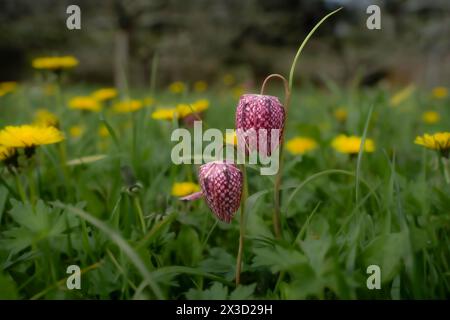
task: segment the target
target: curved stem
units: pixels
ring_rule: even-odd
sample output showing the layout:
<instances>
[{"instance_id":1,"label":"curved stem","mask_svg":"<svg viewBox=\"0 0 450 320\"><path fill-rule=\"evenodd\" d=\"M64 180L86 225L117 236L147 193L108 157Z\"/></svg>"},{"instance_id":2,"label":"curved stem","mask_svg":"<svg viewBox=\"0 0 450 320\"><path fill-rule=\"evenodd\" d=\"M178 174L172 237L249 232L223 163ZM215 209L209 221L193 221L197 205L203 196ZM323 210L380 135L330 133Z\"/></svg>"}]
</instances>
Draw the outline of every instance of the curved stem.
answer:
<instances>
[{"instance_id":1,"label":"curved stem","mask_svg":"<svg viewBox=\"0 0 450 320\"><path fill-rule=\"evenodd\" d=\"M284 80L285 88L285 123L287 126L288 114L292 90L295 67L302 51L304 47L315 31L325 20L342 9L342 7L327 15L318 22L308 34L301 44L294 58L290 71L288 84L287 85L284 77L277 75L271 75L265 79L261 91L262 92L264 91L265 85L268 80L273 77L278 77ZM282 177L284 158L283 153L284 139L286 128L283 129L281 134L279 156L279 168L275 179L274 192L274 209L273 220L275 236L281 239L281 216L280 212L281 200L281 193L280 189L282 181Z\"/></svg>"},{"instance_id":2,"label":"curved stem","mask_svg":"<svg viewBox=\"0 0 450 320\"><path fill-rule=\"evenodd\" d=\"M273 78L278 78L282 80L283 82L285 93L285 105L287 102L287 100L290 93L289 83L285 77L279 74L271 74L265 78L261 87L261 89L260 94L263 95L265 90L265 88L269 80Z\"/></svg>"},{"instance_id":3,"label":"curved stem","mask_svg":"<svg viewBox=\"0 0 450 320\"><path fill-rule=\"evenodd\" d=\"M282 169L283 161L283 146L284 136L282 132L279 154L279 168L275 179L274 192L274 208L272 220L273 220L274 231L276 238L281 238L281 215L280 211L281 201L281 193L280 189L282 180L282 175L283 167ZM261 89L261 95L264 94L265 88L269 80L273 78L278 78L282 80L284 85L285 95L284 107L286 114L290 103L291 93L288 82L285 77L279 74L272 74L264 79Z\"/></svg>"},{"instance_id":4,"label":"curved stem","mask_svg":"<svg viewBox=\"0 0 450 320\"><path fill-rule=\"evenodd\" d=\"M248 190L247 177L245 165L241 165L241 170L243 174L243 191L241 199L240 218L240 230L239 245L236 266L236 271L235 282L237 287L240 283L240 279L242 264L243 250L244 246L245 228L245 205L247 198L248 194Z\"/></svg>"},{"instance_id":5,"label":"curved stem","mask_svg":"<svg viewBox=\"0 0 450 320\"><path fill-rule=\"evenodd\" d=\"M336 13L342 9L342 6L334 11L328 14L318 22L308 34L300 46L295 56L292 64L291 67L289 75L289 89L292 90L295 67L302 51L304 47L313 34L323 22L331 16Z\"/></svg>"}]
</instances>

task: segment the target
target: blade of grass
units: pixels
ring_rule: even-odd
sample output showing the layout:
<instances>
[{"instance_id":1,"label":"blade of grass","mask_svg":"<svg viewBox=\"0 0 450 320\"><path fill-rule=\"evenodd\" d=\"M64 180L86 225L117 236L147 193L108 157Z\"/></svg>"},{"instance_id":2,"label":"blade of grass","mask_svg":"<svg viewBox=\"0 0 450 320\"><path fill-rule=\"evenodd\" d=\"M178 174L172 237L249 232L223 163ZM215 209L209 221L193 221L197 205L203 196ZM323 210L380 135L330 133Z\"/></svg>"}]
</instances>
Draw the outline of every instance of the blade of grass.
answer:
<instances>
[{"instance_id":1,"label":"blade of grass","mask_svg":"<svg viewBox=\"0 0 450 320\"><path fill-rule=\"evenodd\" d=\"M227 285L232 286L232 283L216 275L194 268L182 266L171 266L167 267L163 267L153 272L154 279L158 279L165 276L172 274L184 274L202 276L211 280L220 282Z\"/></svg>"},{"instance_id":2,"label":"blade of grass","mask_svg":"<svg viewBox=\"0 0 450 320\"><path fill-rule=\"evenodd\" d=\"M121 146L116 134L114 130L107 120L106 119L103 113L101 113L100 116L100 120L102 124L106 127L109 133L112 138L114 143L119 151L121 150Z\"/></svg>"},{"instance_id":3,"label":"blade of grass","mask_svg":"<svg viewBox=\"0 0 450 320\"><path fill-rule=\"evenodd\" d=\"M310 182L322 176L333 174L342 174L351 176L355 176L355 173L349 171L338 169L331 169L323 171L322 171L315 174L309 177L296 187L294 191L292 192L285 205L286 207L285 211L287 212L289 205L294 198L297 193L306 185ZM366 181L361 180L366 186L366 187L370 190L374 189L370 187L370 185L365 182ZM375 197L377 199L377 203L380 207L380 203L376 193L373 193Z\"/></svg>"},{"instance_id":4,"label":"blade of grass","mask_svg":"<svg viewBox=\"0 0 450 320\"><path fill-rule=\"evenodd\" d=\"M155 95L156 81L157 75L157 71L159 59L158 53L156 52L155 52L152 59L151 68L150 88L150 92L153 97Z\"/></svg>"},{"instance_id":5,"label":"blade of grass","mask_svg":"<svg viewBox=\"0 0 450 320\"><path fill-rule=\"evenodd\" d=\"M311 213L307 218L304 224L297 235L293 243L292 243L293 245L299 241L303 236L306 231L307 226L309 225L310 221L314 215L316 213L322 202L318 202L317 204Z\"/></svg>"},{"instance_id":6,"label":"blade of grass","mask_svg":"<svg viewBox=\"0 0 450 320\"><path fill-rule=\"evenodd\" d=\"M67 280L69 276L68 276L59 280L59 281L52 285L39 292L30 298L30 300L36 300L40 298L52 290L65 285L65 283ZM99 268L103 262L103 260L101 260L85 268L80 270L81 275L86 273L92 270Z\"/></svg>"},{"instance_id":7,"label":"blade of grass","mask_svg":"<svg viewBox=\"0 0 450 320\"><path fill-rule=\"evenodd\" d=\"M111 228L105 223L86 212L78 208L71 206L69 206L59 202L55 202L55 206L62 208L78 216L84 220L90 223L102 231L106 235L120 248L129 259L139 272L150 287L155 295L157 299L164 299L163 293L153 278L152 274L148 270L144 263L133 248L127 243L119 233Z\"/></svg>"},{"instance_id":8,"label":"blade of grass","mask_svg":"<svg viewBox=\"0 0 450 320\"><path fill-rule=\"evenodd\" d=\"M323 22L331 16L333 15L342 9L342 6L334 11L328 14L319 21L308 34L300 46L295 56L290 70L289 77L289 90L292 91L295 67L303 49L307 43L314 33Z\"/></svg>"},{"instance_id":9,"label":"blade of grass","mask_svg":"<svg viewBox=\"0 0 450 320\"><path fill-rule=\"evenodd\" d=\"M364 150L365 143L367 135L369 125L373 110L374 106L375 105L372 105L369 110L369 112L367 116L363 134L362 137L358 154L357 161L356 171L355 184L355 203L358 203L359 199L360 176L361 168L362 157Z\"/></svg>"},{"instance_id":10,"label":"blade of grass","mask_svg":"<svg viewBox=\"0 0 450 320\"><path fill-rule=\"evenodd\" d=\"M149 245L154 238L159 234L159 232L164 226L168 225L173 222L178 215L176 212L174 212L152 227L152 229L148 232L146 234L137 244L135 247L138 250Z\"/></svg>"}]
</instances>

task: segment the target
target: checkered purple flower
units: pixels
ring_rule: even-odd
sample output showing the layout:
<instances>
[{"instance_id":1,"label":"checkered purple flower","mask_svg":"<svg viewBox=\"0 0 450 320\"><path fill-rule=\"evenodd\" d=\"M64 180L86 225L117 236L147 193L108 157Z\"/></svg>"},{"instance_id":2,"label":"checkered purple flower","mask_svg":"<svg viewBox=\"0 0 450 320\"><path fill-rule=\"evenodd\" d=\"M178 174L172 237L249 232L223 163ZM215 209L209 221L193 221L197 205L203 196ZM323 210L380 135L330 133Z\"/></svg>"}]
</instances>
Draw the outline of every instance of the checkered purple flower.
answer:
<instances>
[{"instance_id":1,"label":"checkered purple flower","mask_svg":"<svg viewBox=\"0 0 450 320\"><path fill-rule=\"evenodd\" d=\"M285 111L283 106L277 97L273 96L256 94L245 94L240 97L236 112L236 126L239 142L239 128L244 133L249 132L249 130L254 129L256 136L256 144L247 136L240 138L246 143L246 151L252 151L256 148L261 153L265 155L270 155L277 146L281 143L281 139L284 127L285 117ZM279 129L279 136L278 140L272 146L272 129ZM265 129L267 133L266 140L267 141L261 140L261 136L260 129Z\"/></svg>"},{"instance_id":2,"label":"checkered purple flower","mask_svg":"<svg viewBox=\"0 0 450 320\"><path fill-rule=\"evenodd\" d=\"M199 180L202 191L193 194L180 199L185 200L195 200L202 196L204 196L209 207L217 217L219 220L230 223L239 207L242 193L243 177L242 172L232 163L225 161L213 161L200 166L199 173Z\"/></svg>"}]
</instances>

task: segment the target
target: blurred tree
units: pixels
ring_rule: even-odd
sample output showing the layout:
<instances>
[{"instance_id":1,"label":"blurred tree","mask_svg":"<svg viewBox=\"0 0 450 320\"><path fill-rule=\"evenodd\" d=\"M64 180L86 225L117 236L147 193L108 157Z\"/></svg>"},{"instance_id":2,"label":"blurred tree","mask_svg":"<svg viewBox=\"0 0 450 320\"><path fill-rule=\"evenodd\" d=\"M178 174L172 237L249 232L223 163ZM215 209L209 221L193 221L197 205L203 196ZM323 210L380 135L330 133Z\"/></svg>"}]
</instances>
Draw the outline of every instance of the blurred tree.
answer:
<instances>
[{"instance_id":1,"label":"blurred tree","mask_svg":"<svg viewBox=\"0 0 450 320\"><path fill-rule=\"evenodd\" d=\"M30 59L38 55L71 53L80 58L81 63L74 76L92 81L110 83L114 79L115 84L123 89L128 81L134 84L144 84L149 82L151 58L158 52L160 64L158 78L159 83L176 80L214 80L226 73L245 73L245 77L258 79L270 72L286 72L297 47L305 35L322 16L338 6L345 5L345 10L331 19L319 29L305 50L298 73L319 80L322 72L338 81L348 81L360 73L372 82L389 74L403 82L415 80L436 83L444 80L450 70L448 37L450 12L450 3L445 0L420 1L384 0L325 0L321 1L305 0L233 0L221 1L199 0L108 0L95 2L87 0L43 0L38 2L31 0L1 0L0 5L0 79L24 78L30 70ZM370 31L365 27L366 7L374 1L382 7L382 30ZM65 26L66 8L70 3L79 5L82 12L82 30L70 32Z\"/></svg>"}]
</instances>

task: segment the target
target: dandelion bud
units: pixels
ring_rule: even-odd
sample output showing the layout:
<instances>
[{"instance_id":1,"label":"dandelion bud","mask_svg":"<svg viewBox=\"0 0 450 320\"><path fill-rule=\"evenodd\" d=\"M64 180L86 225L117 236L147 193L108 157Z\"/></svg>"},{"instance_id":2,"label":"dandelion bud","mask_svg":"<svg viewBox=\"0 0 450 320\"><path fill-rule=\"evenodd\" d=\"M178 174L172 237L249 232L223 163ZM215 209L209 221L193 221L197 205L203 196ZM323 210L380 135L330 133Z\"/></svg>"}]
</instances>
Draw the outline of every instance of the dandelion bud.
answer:
<instances>
[{"instance_id":1,"label":"dandelion bud","mask_svg":"<svg viewBox=\"0 0 450 320\"><path fill-rule=\"evenodd\" d=\"M127 165L121 167L121 174L125 185L123 186L122 191L126 193L131 196L134 196L138 194L142 188L143 187L141 183L137 181L134 174L132 168Z\"/></svg>"},{"instance_id":2,"label":"dandelion bud","mask_svg":"<svg viewBox=\"0 0 450 320\"><path fill-rule=\"evenodd\" d=\"M180 199L185 200L195 200L202 196L204 196L209 207L212 210L219 220L230 223L235 213L239 207L242 193L243 177L242 172L232 163L224 161L214 161L201 166L199 170L199 180L202 191Z\"/></svg>"},{"instance_id":3,"label":"dandelion bud","mask_svg":"<svg viewBox=\"0 0 450 320\"><path fill-rule=\"evenodd\" d=\"M247 151L252 151L256 148L257 150L265 155L270 155L281 142L285 119L285 111L283 106L277 97L273 96L256 94L245 94L240 97L236 112L236 130L241 129L242 133L247 133L253 129L256 135L256 145L252 143L247 134L244 141L245 141ZM278 129L278 139L272 144L272 129ZM260 132L260 129L265 129L266 133Z\"/></svg>"}]
</instances>

